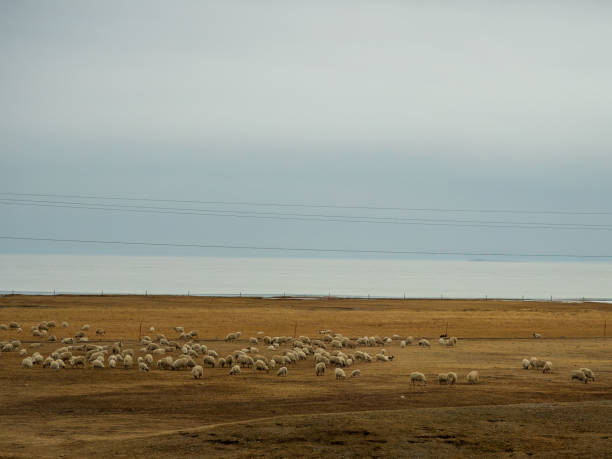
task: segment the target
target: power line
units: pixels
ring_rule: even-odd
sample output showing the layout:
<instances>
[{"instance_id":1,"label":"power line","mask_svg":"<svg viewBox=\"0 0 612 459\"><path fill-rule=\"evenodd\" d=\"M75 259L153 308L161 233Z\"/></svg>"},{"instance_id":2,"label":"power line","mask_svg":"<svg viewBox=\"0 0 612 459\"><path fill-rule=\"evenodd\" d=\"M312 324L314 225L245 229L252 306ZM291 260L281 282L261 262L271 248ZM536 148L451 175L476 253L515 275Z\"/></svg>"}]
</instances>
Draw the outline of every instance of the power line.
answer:
<instances>
[{"instance_id":1,"label":"power line","mask_svg":"<svg viewBox=\"0 0 612 459\"><path fill-rule=\"evenodd\" d=\"M141 197L136 198L132 197L71 194L35 193L0 192L0 195L15 196L46 197L125 201L160 202L198 204L233 205L268 207L290 207L313 208L350 209L379 210L408 211L418 212L475 213L537 214L561 215L612 215L612 211L606 210L544 210L498 209L444 208L395 207L366 205L309 204L303 203L257 202L258 201L194 200L162 199L157 198Z\"/></svg>"},{"instance_id":2,"label":"power line","mask_svg":"<svg viewBox=\"0 0 612 459\"><path fill-rule=\"evenodd\" d=\"M468 251L416 250L356 249L328 248L316 248L269 246L237 245L225 244L195 243L148 242L136 241L120 241L77 239L66 239L43 237L12 236L0 235L0 239L49 242L89 244L165 247L188 248L207 248L253 250L264 251L334 253L377 254L402 255L436 255L469 256L505 257L528 258L564 258L587 259L610 259L612 255L567 254L553 253L521 253Z\"/></svg>"},{"instance_id":3,"label":"power line","mask_svg":"<svg viewBox=\"0 0 612 459\"><path fill-rule=\"evenodd\" d=\"M245 218L271 220L308 221L358 223L433 226L468 227L499 228L528 229L595 230L612 231L612 225L571 223L527 222L501 221L412 218L356 216L348 215L304 214L294 213L266 212L213 209L202 209L167 207L141 206L114 204L92 203L57 201L0 198L0 204L9 205L17 205L33 207L43 207L114 211L132 213L143 213L224 217Z\"/></svg>"}]
</instances>

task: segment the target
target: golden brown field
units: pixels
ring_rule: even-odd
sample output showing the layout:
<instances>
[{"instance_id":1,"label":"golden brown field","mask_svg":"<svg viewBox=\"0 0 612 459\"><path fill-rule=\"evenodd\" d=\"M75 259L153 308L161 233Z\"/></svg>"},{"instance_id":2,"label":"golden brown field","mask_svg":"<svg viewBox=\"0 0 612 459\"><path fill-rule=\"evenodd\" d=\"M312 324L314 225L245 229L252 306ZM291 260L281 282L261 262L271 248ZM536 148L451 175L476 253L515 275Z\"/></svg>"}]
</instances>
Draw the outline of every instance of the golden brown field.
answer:
<instances>
[{"instance_id":1,"label":"golden brown field","mask_svg":"<svg viewBox=\"0 0 612 459\"><path fill-rule=\"evenodd\" d=\"M8 296L0 298L0 324L17 320L24 331L0 330L0 341L18 337L31 355L30 343L41 341L30 334L30 327L43 320L68 321L69 327L52 330L59 338L73 335L88 322L90 342L96 344L95 328L106 329L102 344L122 339L125 347L137 350L141 322L143 335L161 333L174 340L176 324L199 331L199 340L223 356L246 346L246 340L261 331L270 336L317 335L321 328L351 336L398 334L431 337L432 347L426 350L414 345L401 349L397 340L384 348L396 358L391 362L355 363L362 376L337 382L329 368L324 377L315 377L313 358L290 365L286 379L244 368L240 376L230 377L226 368L204 368L203 379L193 380L189 371L160 371L156 367L146 374L134 369L67 369L55 372L39 366L23 370L18 352L0 352L0 457L271 457L306 456L529 457L612 457L612 348L610 340L603 337L605 320L612 328L612 304L580 303L444 300L289 299L115 296ZM553 374L521 369L521 359L534 356L554 362ZM597 374L595 383L570 382L570 370L587 366ZM438 372L458 372L459 384L440 387L435 380ZM448 325L448 333L461 339L456 347L440 346L436 338ZM427 375L430 384L411 388L408 374L419 370ZM464 375L471 370L480 371L480 384L467 385ZM222 339L228 332L242 331L240 342L226 343ZM40 351L45 356L62 344L46 342ZM260 344L259 352L269 357L274 353ZM533 330L542 334L544 339L530 339ZM372 356L381 348L365 348Z\"/></svg>"}]
</instances>

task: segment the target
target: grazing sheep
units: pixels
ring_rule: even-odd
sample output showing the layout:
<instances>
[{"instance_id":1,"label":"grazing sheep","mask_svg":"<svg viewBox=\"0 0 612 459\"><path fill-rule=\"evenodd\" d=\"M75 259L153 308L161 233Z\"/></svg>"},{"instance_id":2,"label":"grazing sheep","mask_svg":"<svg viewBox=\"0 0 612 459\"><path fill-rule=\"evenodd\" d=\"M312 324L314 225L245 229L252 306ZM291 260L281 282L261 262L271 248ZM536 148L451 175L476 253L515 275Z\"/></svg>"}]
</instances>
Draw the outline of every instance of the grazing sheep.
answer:
<instances>
[{"instance_id":1,"label":"grazing sheep","mask_svg":"<svg viewBox=\"0 0 612 459\"><path fill-rule=\"evenodd\" d=\"M90 326L89 324L86 324L82 326L81 329L82 331L86 331L89 330Z\"/></svg>"},{"instance_id":2,"label":"grazing sheep","mask_svg":"<svg viewBox=\"0 0 612 459\"><path fill-rule=\"evenodd\" d=\"M219 367L222 368L226 367L227 365L226 359L222 357L220 358L219 358L217 362Z\"/></svg>"},{"instance_id":3,"label":"grazing sheep","mask_svg":"<svg viewBox=\"0 0 612 459\"><path fill-rule=\"evenodd\" d=\"M171 370L174 368L172 367L173 361L171 355L157 361L157 365L159 369L166 370Z\"/></svg>"},{"instance_id":4,"label":"grazing sheep","mask_svg":"<svg viewBox=\"0 0 612 459\"><path fill-rule=\"evenodd\" d=\"M335 373L335 377L337 380L346 378L346 375L343 369L339 368L335 368L334 375Z\"/></svg>"},{"instance_id":5,"label":"grazing sheep","mask_svg":"<svg viewBox=\"0 0 612 459\"><path fill-rule=\"evenodd\" d=\"M198 379L202 377L203 375L203 370L202 366L198 365L197 365L193 367L191 373L194 378L194 379Z\"/></svg>"},{"instance_id":6,"label":"grazing sheep","mask_svg":"<svg viewBox=\"0 0 612 459\"><path fill-rule=\"evenodd\" d=\"M108 363L110 368L115 369L117 365L117 360L115 359L109 359L109 361Z\"/></svg>"},{"instance_id":7,"label":"grazing sheep","mask_svg":"<svg viewBox=\"0 0 612 459\"><path fill-rule=\"evenodd\" d=\"M155 329L152 325L149 330L152 334L153 333L155 332Z\"/></svg>"},{"instance_id":8,"label":"grazing sheep","mask_svg":"<svg viewBox=\"0 0 612 459\"><path fill-rule=\"evenodd\" d=\"M207 355L203 357L203 363L204 365L208 365L212 368L214 368L216 364L215 360L212 356L208 355Z\"/></svg>"},{"instance_id":9,"label":"grazing sheep","mask_svg":"<svg viewBox=\"0 0 612 459\"><path fill-rule=\"evenodd\" d=\"M188 368L188 362L187 358L183 357L182 357L171 363L172 370L181 370L187 368Z\"/></svg>"},{"instance_id":10,"label":"grazing sheep","mask_svg":"<svg viewBox=\"0 0 612 459\"><path fill-rule=\"evenodd\" d=\"M11 321L9 324L9 328L13 329L17 329L22 327L17 323L12 321Z\"/></svg>"},{"instance_id":11,"label":"grazing sheep","mask_svg":"<svg viewBox=\"0 0 612 459\"><path fill-rule=\"evenodd\" d=\"M356 369L351 372L351 378L355 377L359 377L361 374L360 370Z\"/></svg>"},{"instance_id":12,"label":"grazing sheep","mask_svg":"<svg viewBox=\"0 0 612 459\"><path fill-rule=\"evenodd\" d=\"M52 357L48 356L44 361L42 365L43 368L46 368L50 366L50 364L55 360Z\"/></svg>"},{"instance_id":13,"label":"grazing sheep","mask_svg":"<svg viewBox=\"0 0 612 459\"><path fill-rule=\"evenodd\" d=\"M50 363L50 369L58 371L60 368L59 362L60 361L56 360Z\"/></svg>"},{"instance_id":14,"label":"grazing sheep","mask_svg":"<svg viewBox=\"0 0 612 459\"><path fill-rule=\"evenodd\" d=\"M140 361L138 364L139 371L143 372L147 372L149 371L149 367L147 365L144 361Z\"/></svg>"},{"instance_id":15,"label":"grazing sheep","mask_svg":"<svg viewBox=\"0 0 612 459\"><path fill-rule=\"evenodd\" d=\"M534 332L533 333L533 338L538 339L542 337L542 335L538 333Z\"/></svg>"},{"instance_id":16,"label":"grazing sheep","mask_svg":"<svg viewBox=\"0 0 612 459\"><path fill-rule=\"evenodd\" d=\"M25 356L27 354L27 350L26 349L22 349L19 351L19 355L21 356Z\"/></svg>"},{"instance_id":17,"label":"grazing sheep","mask_svg":"<svg viewBox=\"0 0 612 459\"><path fill-rule=\"evenodd\" d=\"M580 368L580 369L585 375L587 379L587 381L590 380L595 381L595 377L593 371L588 368Z\"/></svg>"},{"instance_id":18,"label":"grazing sheep","mask_svg":"<svg viewBox=\"0 0 612 459\"><path fill-rule=\"evenodd\" d=\"M69 322L63 321L61 325L62 328L67 328L69 324L67 323Z\"/></svg>"},{"instance_id":19,"label":"grazing sheep","mask_svg":"<svg viewBox=\"0 0 612 459\"><path fill-rule=\"evenodd\" d=\"M33 366L33 361L31 357L27 357L22 360L22 367L31 369Z\"/></svg>"},{"instance_id":20,"label":"grazing sheep","mask_svg":"<svg viewBox=\"0 0 612 459\"><path fill-rule=\"evenodd\" d=\"M400 347L403 348L405 348L407 344L405 340L402 340L400 343Z\"/></svg>"},{"instance_id":21,"label":"grazing sheep","mask_svg":"<svg viewBox=\"0 0 612 459\"><path fill-rule=\"evenodd\" d=\"M11 352L13 351L13 347L12 343L5 343L2 347L2 352Z\"/></svg>"},{"instance_id":22,"label":"grazing sheep","mask_svg":"<svg viewBox=\"0 0 612 459\"><path fill-rule=\"evenodd\" d=\"M324 362L320 362L316 364L315 368L316 376L323 376L325 372L326 368L326 366Z\"/></svg>"},{"instance_id":23,"label":"grazing sheep","mask_svg":"<svg viewBox=\"0 0 612 459\"><path fill-rule=\"evenodd\" d=\"M256 360L254 368L258 371L264 371L268 372L269 370L269 368L264 361L260 360Z\"/></svg>"},{"instance_id":24,"label":"grazing sheep","mask_svg":"<svg viewBox=\"0 0 612 459\"><path fill-rule=\"evenodd\" d=\"M470 371L466 376L466 379L469 384L475 384L479 382L479 372L475 370L472 370L474 371Z\"/></svg>"},{"instance_id":25,"label":"grazing sheep","mask_svg":"<svg viewBox=\"0 0 612 459\"><path fill-rule=\"evenodd\" d=\"M240 366L238 365L236 365L232 367L229 374L232 375L239 375L241 372Z\"/></svg>"},{"instance_id":26,"label":"grazing sheep","mask_svg":"<svg viewBox=\"0 0 612 459\"><path fill-rule=\"evenodd\" d=\"M438 375L438 380L439 384L447 384L448 380L448 374L444 373L442 373Z\"/></svg>"},{"instance_id":27,"label":"grazing sheep","mask_svg":"<svg viewBox=\"0 0 612 459\"><path fill-rule=\"evenodd\" d=\"M101 369L105 368L104 363L100 360L94 360L96 361L92 362L92 367L97 369Z\"/></svg>"},{"instance_id":28,"label":"grazing sheep","mask_svg":"<svg viewBox=\"0 0 612 459\"><path fill-rule=\"evenodd\" d=\"M427 385L427 380L424 374L420 372L412 372L410 376L410 381L411 385L415 385L417 382L421 382L423 385Z\"/></svg>"},{"instance_id":29,"label":"grazing sheep","mask_svg":"<svg viewBox=\"0 0 612 459\"><path fill-rule=\"evenodd\" d=\"M587 384L589 380L586 375L582 370L573 370L571 373L571 381L575 380L575 379L583 382Z\"/></svg>"},{"instance_id":30,"label":"grazing sheep","mask_svg":"<svg viewBox=\"0 0 612 459\"><path fill-rule=\"evenodd\" d=\"M542 372L545 373L551 373L552 371L552 362L548 361L546 361Z\"/></svg>"},{"instance_id":31,"label":"grazing sheep","mask_svg":"<svg viewBox=\"0 0 612 459\"><path fill-rule=\"evenodd\" d=\"M457 379L457 374L453 372L449 372L447 375L447 384L452 385L453 385L456 383Z\"/></svg>"},{"instance_id":32,"label":"grazing sheep","mask_svg":"<svg viewBox=\"0 0 612 459\"><path fill-rule=\"evenodd\" d=\"M126 354L123 361L124 368L127 369L131 367L133 363L133 359L131 355L130 354Z\"/></svg>"},{"instance_id":33,"label":"grazing sheep","mask_svg":"<svg viewBox=\"0 0 612 459\"><path fill-rule=\"evenodd\" d=\"M426 339L423 338L418 341L418 346L423 347L431 347L431 346L430 342Z\"/></svg>"},{"instance_id":34,"label":"grazing sheep","mask_svg":"<svg viewBox=\"0 0 612 459\"><path fill-rule=\"evenodd\" d=\"M103 335L107 332L103 329L100 328L96 329L96 335Z\"/></svg>"},{"instance_id":35,"label":"grazing sheep","mask_svg":"<svg viewBox=\"0 0 612 459\"><path fill-rule=\"evenodd\" d=\"M5 324L0 324L0 330L8 330L8 326Z\"/></svg>"},{"instance_id":36,"label":"grazing sheep","mask_svg":"<svg viewBox=\"0 0 612 459\"><path fill-rule=\"evenodd\" d=\"M281 376L286 377L288 372L287 367L284 366L280 368L279 369L277 372L277 376Z\"/></svg>"},{"instance_id":37,"label":"grazing sheep","mask_svg":"<svg viewBox=\"0 0 612 459\"><path fill-rule=\"evenodd\" d=\"M532 367L535 369L543 369L546 363L546 361L535 358L530 362Z\"/></svg>"},{"instance_id":38,"label":"grazing sheep","mask_svg":"<svg viewBox=\"0 0 612 459\"><path fill-rule=\"evenodd\" d=\"M522 361L522 365L523 369L528 370L530 368L531 364L531 362L527 359L523 359Z\"/></svg>"},{"instance_id":39,"label":"grazing sheep","mask_svg":"<svg viewBox=\"0 0 612 459\"><path fill-rule=\"evenodd\" d=\"M83 356L74 356L76 357L72 357L69 361L70 364L73 368L78 366L85 367L85 357Z\"/></svg>"}]
</instances>

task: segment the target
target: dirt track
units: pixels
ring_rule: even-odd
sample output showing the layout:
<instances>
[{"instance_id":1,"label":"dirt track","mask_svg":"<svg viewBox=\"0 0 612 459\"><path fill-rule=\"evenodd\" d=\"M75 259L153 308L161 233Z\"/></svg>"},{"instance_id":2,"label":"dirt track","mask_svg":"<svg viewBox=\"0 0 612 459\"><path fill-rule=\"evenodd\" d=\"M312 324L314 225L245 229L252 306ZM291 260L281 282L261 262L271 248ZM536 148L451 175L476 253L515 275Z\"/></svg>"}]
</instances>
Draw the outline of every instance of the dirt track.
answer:
<instances>
[{"instance_id":1,"label":"dirt track","mask_svg":"<svg viewBox=\"0 0 612 459\"><path fill-rule=\"evenodd\" d=\"M461 337L456 349L432 343L432 349L400 348L397 341L385 348L397 358L392 362L354 365L362 371L361 378L335 382L332 372L316 378L311 359L290 366L287 379L246 370L238 377L228 377L228 369L206 369L202 380L194 381L187 372L120 370L22 370L17 353L0 354L0 404L1 408L0 455L21 457L48 456L126 457L191 456L402 456L473 456L525 455L606 457L612 450L612 342L602 337L604 320L612 324L612 305L550 302L251 299L172 297L35 297L13 296L0 298L0 323L18 320L24 329L19 339L33 341L29 328L42 320L69 321L70 327L53 331L60 337L73 335L83 323L91 323L90 338L97 326L108 330L104 340L124 340L125 346L136 349L141 320L144 335L151 325L172 339L177 334L170 328L176 325L198 330L203 342L223 356L247 344L216 341L230 331L241 330L243 339L262 331L269 335L315 335L323 327L348 336L398 334L435 337L448 325L449 333ZM520 369L520 359L533 356L554 361L553 375ZM569 370L585 365L597 373L595 384L570 383ZM455 370L461 382L453 388L434 384L436 374ZM426 374L431 384L413 389L408 383L408 373L419 370ZM466 385L465 374L474 368L481 372L481 384ZM545 335L545 340L528 339L534 329ZM40 351L45 355L60 345L49 343ZM0 341L17 335L10 331L0 331ZM272 355L260 344L260 354Z\"/></svg>"}]
</instances>

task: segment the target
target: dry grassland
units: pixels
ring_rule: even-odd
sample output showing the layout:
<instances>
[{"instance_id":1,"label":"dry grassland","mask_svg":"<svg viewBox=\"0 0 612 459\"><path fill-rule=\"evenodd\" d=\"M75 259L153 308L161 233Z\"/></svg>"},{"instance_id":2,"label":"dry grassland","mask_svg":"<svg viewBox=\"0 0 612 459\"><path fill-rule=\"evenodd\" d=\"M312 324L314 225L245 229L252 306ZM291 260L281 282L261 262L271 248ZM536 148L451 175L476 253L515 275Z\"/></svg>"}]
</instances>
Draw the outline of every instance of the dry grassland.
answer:
<instances>
[{"instance_id":1,"label":"dry grassland","mask_svg":"<svg viewBox=\"0 0 612 459\"><path fill-rule=\"evenodd\" d=\"M203 379L194 381L188 372L118 370L68 369L56 372L38 367L30 370L20 368L21 357L15 352L0 354L0 457L317 457L406 456L429 457L530 457L612 457L612 341L603 337L605 320L612 329L612 305L592 303L432 300L288 299L114 296L9 296L0 298L0 323L19 321L24 333L0 330L0 341L17 336L26 346L37 339L32 337L29 328L42 320L69 321L68 329L55 328L58 337L73 336L84 323L92 324L88 336L95 343L95 328L106 328L105 341L123 340L125 347L140 348L135 341L152 326L172 340L177 334L171 329L178 324L199 331L200 340L223 356L246 345L245 339L262 331L267 335L317 335L318 329L329 329L347 336L403 334L433 338L431 350L410 346L402 350L396 340L385 349L396 358L390 363L356 364L363 376L338 382L329 370L324 377L315 377L312 358L290 366L287 379L247 369L238 377L229 377L227 369L205 368ZM553 374L521 370L521 359L533 356L553 361ZM570 370L586 366L596 371L596 382L588 385L569 381ZM433 381L438 372L456 371L461 379L455 387L440 386ZM440 346L435 338L448 326L448 333L461 338L456 348ZM430 382L427 386L410 387L408 375L413 371L425 372ZM482 381L476 385L465 384L465 373L479 369ZM241 342L229 344L221 340L229 331L242 331ZM40 351L45 356L60 345L48 342ZM529 339L533 330L543 334L544 340ZM260 344L259 352L270 357L273 353ZM367 348L373 355L379 348Z\"/></svg>"}]
</instances>

